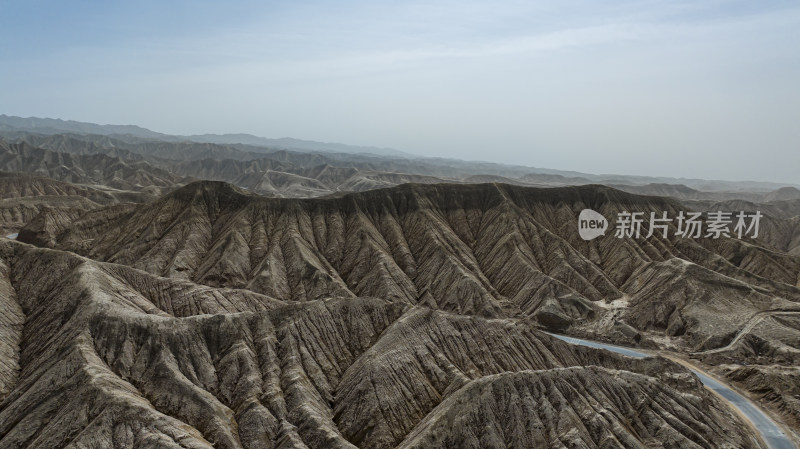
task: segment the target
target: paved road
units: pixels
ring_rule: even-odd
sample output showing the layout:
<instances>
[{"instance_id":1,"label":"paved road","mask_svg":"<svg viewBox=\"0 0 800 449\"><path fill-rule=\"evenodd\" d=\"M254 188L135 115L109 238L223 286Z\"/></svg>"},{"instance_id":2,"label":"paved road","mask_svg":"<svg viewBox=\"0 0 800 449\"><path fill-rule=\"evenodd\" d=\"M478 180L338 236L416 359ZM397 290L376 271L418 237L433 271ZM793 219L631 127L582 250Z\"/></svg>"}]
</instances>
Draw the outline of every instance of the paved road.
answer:
<instances>
[{"instance_id":1,"label":"paved road","mask_svg":"<svg viewBox=\"0 0 800 449\"><path fill-rule=\"evenodd\" d=\"M725 399L743 415L752 422L753 426L759 431L763 439L770 449L797 449L779 426L751 401L719 381L700 371L691 367L686 366L697 375L704 385L717 393ZM622 347L554 334L549 334L569 343L604 349L624 355L636 358L648 357L648 354Z\"/></svg>"}]
</instances>

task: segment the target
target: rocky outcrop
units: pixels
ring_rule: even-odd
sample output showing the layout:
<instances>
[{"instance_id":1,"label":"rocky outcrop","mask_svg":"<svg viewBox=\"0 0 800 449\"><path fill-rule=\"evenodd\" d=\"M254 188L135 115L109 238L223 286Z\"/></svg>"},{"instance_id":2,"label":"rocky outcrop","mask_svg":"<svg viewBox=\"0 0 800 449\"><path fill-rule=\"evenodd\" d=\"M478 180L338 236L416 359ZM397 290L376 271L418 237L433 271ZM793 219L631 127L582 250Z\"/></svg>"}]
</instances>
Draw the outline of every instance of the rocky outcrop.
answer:
<instances>
[{"instance_id":1,"label":"rocky outcrop","mask_svg":"<svg viewBox=\"0 0 800 449\"><path fill-rule=\"evenodd\" d=\"M663 359L630 360L607 352L569 345L539 332L522 320L454 315L397 300L346 297L287 303L249 291L209 287L182 280L158 277L125 266L97 262L65 252L41 249L8 240L0 242L0 290L4 311L15 309L16 322L0 321L0 329L19 368L3 366L0 378L8 392L0 404L0 447L351 448L427 447L561 447L572 444L593 448L621 445L625 447L761 447L741 422L686 369Z\"/></svg>"},{"instance_id":2,"label":"rocky outcrop","mask_svg":"<svg viewBox=\"0 0 800 449\"><path fill-rule=\"evenodd\" d=\"M800 361L800 273L797 190L788 187L768 194L765 185L742 184L754 192L706 188L694 179L688 187L664 184L637 185L647 178L607 178L630 192L675 197L681 202L587 184L600 177L562 172L524 175L523 168L443 160L391 159L371 155L319 154L128 136L48 135L16 134L17 144L0 143L0 168L30 173L0 175L0 230L48 251L0 239L0 447L532 447L757 447L746 427L704 391L688 372L662 360L631 361L602 352L563 345L538 332L539 328L613 342L682 351L713 367L796 424L794 369ZM677 214L686 209L764 212L759 239L613 238L613 217L621 210ZM594 209L612 220L608 235L586 243L578 237L576 217L583 208ZM164 195L194 177L232 182L199 182ZM533 183L545 186L580 184L584 186L541 189L521 187Z\"/></svg>"},{"instance_id":3,"label":"rocky outcrop","mask_svg":"<svg viewBox=\"0 0 800 449\"><path fill-rule=\"evenodd\" d=\"M52 246L97 259L131 266L156 274L213 286L244 288L283 300L303 301L335 296L373 296L429 306L447 311L491 317L529 316L552 330L570 329L606 338L619 330L617 341L639 342L640 332L671 336L697 350L723 346L753 314L772 309L797 307L800 290L795 286L800 260L745 241L662 238L617 239L611 234L588 243L578 238L576 216L584 208L593 208L611 217L621 210L669 210L676 216L679 205L668 200L632 195L600 186L542 189L498 185L411 185L326 199L288 200L262 198L223 183L194 183L148 205L117 216L106 208L88 212L64 228ZM709 327L708 322L723 309L726 318ZM36 233L31 229L22 239L32 242ZM613 308L620 300L631 307Z\"/></svg>"}]
</instances>

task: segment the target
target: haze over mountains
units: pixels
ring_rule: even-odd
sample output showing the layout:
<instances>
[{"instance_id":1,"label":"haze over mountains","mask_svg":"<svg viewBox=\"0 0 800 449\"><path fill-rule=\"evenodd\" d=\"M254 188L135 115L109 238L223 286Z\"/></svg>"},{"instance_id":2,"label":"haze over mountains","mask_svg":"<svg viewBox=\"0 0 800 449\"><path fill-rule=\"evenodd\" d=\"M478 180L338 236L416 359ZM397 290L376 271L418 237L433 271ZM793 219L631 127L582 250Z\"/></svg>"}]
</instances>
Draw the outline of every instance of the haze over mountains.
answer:
<instances>
[{"instance_id":1,"label":"haze over mountains","mask_svg":"<svg viewBox=\"0 0 800 449\"><path fill-rule=\"evenodd\" d=\"M288 150L314 152L363 153L391 156L414 156L407 153L387 148L368 147L348 145L336 143L327 143L289 138L270 139L242 133L232 134L210 134L183 136L174 136L156 132L134 125L103 125L67 120L40 118L31 117L27 118L3 115L0 118L0 131L22 131L46 135L70 133L110 136L120 135L146 139L152 139L170 141L188 141L204 143L227 144L238 144Z\"/></svg>"},{"instance_id":2,"label":"haze over mountains","mask_svg":"<svg viewBox=\"0 0 800 449\"><path fill-rule=\"evenodd\" d=\"M767 448L749 424L683 366L660 356L633 360L604 351L570 345L546 335L542 330L643 348L692 361L746 391L797 439L800 419L800 189L789 185L593 175L487 163L431 159L298 141L299 148L274 147L246 136L207 136L205 142L128 127L1 116L0 121L0 229L20 236L0 241L0 447L445 448ZM586 207L613 218L620 212L761 211L764 215L759 238L692 239L668 236L617 239L611 234L586 242L577 233L577 215Z\"/></svg>"},{"instance_id":3,"label":"haze over mountains","mask_svg":"<svg viewBox=\"0 0 800 449\"><path fill-rule=\"evenodd\" d=\"M561 170L419 156L391 149L318 142L288 138L270 139L244 134L175 136L154 132L134 125L102 125L56 119L28 118L0 115L0 136L9 142L27 142L37 147L66 152L80 151L107 152L111 149L125 149L132 153L165 159L190 160L237 160L276 159L297 164L328 163L335 161L339 165L387 171L436 176L450 180L461 180L472 175L487 175L503 177L523 184L564 185L575 185L595 183L631 185L662 184L683 184L692 189L703 191L766 192L783 187L800 188L800 184L789 184L747 181L728 181L637 176L633 175L600 175ZM303 157L294 153L319 153L312 157ZM75 150L75 146L83 147L88 142L94 148Z\"/></svg>"}]
</instances>

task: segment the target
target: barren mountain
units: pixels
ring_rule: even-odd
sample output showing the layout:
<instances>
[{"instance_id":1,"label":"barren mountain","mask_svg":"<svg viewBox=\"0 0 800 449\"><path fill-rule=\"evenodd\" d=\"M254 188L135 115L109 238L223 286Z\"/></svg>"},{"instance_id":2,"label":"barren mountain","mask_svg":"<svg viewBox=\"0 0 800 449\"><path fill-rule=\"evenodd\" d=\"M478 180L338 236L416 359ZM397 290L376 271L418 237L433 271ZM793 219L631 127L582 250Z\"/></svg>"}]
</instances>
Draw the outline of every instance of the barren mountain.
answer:
<instances>
[{"instance_id":1,"label":"barren mountain","mask_svg":"<svg viewBox=\"0 0 800 449\"><path fill-rule=\"evenodd\" d=\"M716 371L729 380L739 386L744 390L752 392L760 402L768 404L783 415L787 423L794 429L800 429L800 363L796 362L792 365L784 366L771 364L757 365L743 365L739 363L722 364Z\"/></svg>"},{"instance_id":2,"label":"barren mountain","mask_svg":"<svg viewBox=\"0 0 800 449\"><path fill-rule=\"evenodd\" d=\"M52 216L66 215L75 219L79 213L102 206L126 202L145 202L154 198L157 192L144 190L139 192L125 191L99 186L77 185L28 174L0 172L0 223L0 231L3 235L15 233L25 225L30 225L43 211Z\"/></svg>"},{"instance_id":3,"label":"barren mountain","mask_svg":"<svg viewBox=\"0 0 800 449\"><path fill-rule=\"evenodd\" d=\"M781 376L771 365L795 366L800 352L800 289L798 285L800 258L761 245L758 239L690 239L655 235L648 238L615 238L612 231L589 243L578 238L576 218L581 209L591 208L613 218L621 210L666 211L673 217L684 207L672 200L629 194L601 186L540 189L495 184L473 185L407 185L332 198L304 199L263 198L223 183L193 183L145 206L134 206L126 210L100 208L60 222L56 233L38 225L21 230L20 239L147 271L154 274L216 287L243 288L281 300L312 301L332 297L378 297L455 313L494 318L523 318L549 330L624 344L675 349L710 365L745 362L764 367L765 372ZM799 413L796 400L775 407L789 418ZM784 397L792 394L790 389L777 392Z\"/></svg>"},{"instance_id":4,"label":"barren mountain","mask_svg":"<svg viewBox=\"0 0 800 449\"><path fill-rule=\"evenodd\" d=\"M628 192L636 194L645 195L668 197L674 198L680 200L693 200L722 201L734 199L758 201L765 197L764 193L748 192L704 191L691 188L681 184L652 183L644 185L607 184L610 186Z\"/></svg>"},{"instance_id":5,"label":"barren mountain","mask_svg":"<svg viewBox=\"0 0 800 449\"><path fill-rule=\"evenodd\" d=\"M77 184L95 184L125 190L140 190L147 187L171 188L184 182L181 178L163 169L154 166L147 162L113 157L98 153L92 154L76 154L57 152L31 146L26 143L10 144L0 140L0 168L5 171L24 172Z\"/></svg>"},{"instance_id":6,"label":"barren mountain","mask_svg":"<svg viewBox=\"0 0 800 449\"><path fill-rule=\"evenodd\" d=\"M76 218L74 214L79 214L83 211L97 207L99 205L81 197L50 197L42 196L44 197L26 198L18 198L4 199L0 200L0 236L4 236L16 233L24 226L31 223L42 211L47 209L62 212L67 212L73 214L70 218Z\"/></svg>"},{"instance_id":7,"label":"barren mountain","mask_svg":"<svg viewBox=\"0 0 800 449\"><path fill-rule=\"evenodd\" d=\"M135 125L105 125L67 120L30 117L26 118L3 115L0 118L0 131L7 132L17 132L36 133L42 135L54 135L71 133L79 135L91 135L104 136L131 141L145 139L169 141L186 141L224 145L233 144L241 144L256 147L291 150L305 152L366 153L379 155L410 156L412 155L388 148L384 148L348 145L337 143L311 141L289 138L269 139L248 134L209 134L185 136L172 136L156 132Z\"/></svg>"},{"instance_id":8,"label":"barren mountain","mask_svg":"<svg viewBox=\"0 0 800 449\"><path fill-rule=\"evenodd\" d=\"M754 202L742 200L731 200L718 202L708 201L684 201L685 204L695 210L706 211L743 211L749 213L761 212L764 216L763 223L759 240L765 244L779 251L788 253L800 257L800 198L791 200L779 200L767 202Z\"/></svg>"},{"instance_id":9,"label":"barren mountain","mask_svg":"<svg viewBox=\"0 0 800 449\"><path fill-rule=\"evenodd\" d=\"M789 200L796 200L800 199L800 190L794 187L783 187L767 194L762 200L764 202L782 201Z\"/></svg>"},{"instance_id":10,"label":"barren mountain","mask_svg":"<svg viewBox=\"0 0 800 449\"><path fill-rule=\"evenodd\" d=\"M800 359L800 197L796 188L771 184L602 175L443 159L328 152L286 150L263 146L265 139L246 135L196 136L199 143L134 127L116 127L0 116L0 169L16 173L0 173L0 235L19 231L19 242L0 238L0 447L447 448L685 448L762 448L747 425L683 367L662 358L632 359L561 342L539 331L543 330L677 354L724 377L781 416L790 427L800 429L797 382ZM669 236L647 235L649 215L690 210L764 213L758 238L679 238L672 221ZM589 242L579 238L577 216L588 207L610 219L607 234ZM616 238L616 216L623 211L644 213L641 237Z\"/></svg>"},{"instance_id":11,"label":"barren mountain","mask_svg":"<svg viewBox=\"0 0 800 449\"><path fill-rule=\"evenodd\" d=\"M54 247L83 254L94 259L129 265L152 273L214 286L245 288L283 300L313 300L333 296L374 296L430 305L448 311L489 316L530 316L549 329L560 330L572 326L574 330L626 342L668 335L696 350L720 347L754 314L773 309L800 310L800 258L775 252L752 241L668 238L617 239L611 234L589 243L577 237L577 212L588 207L614 217L619 210L670 211L674 217L681 205L668 200L631 195L601 186L543 189L495 185L408 185L327 199L288 200L263 198L222 183L193 183L151 204L135 207L123 215L102 208L85 213L59 232ZM710 326L708 318L719 310L727 312Z\"/></svg>"},{"instance_id":12,"label":"barren mountain","mask_svg":"<svg viewBox=\"0 0 800 449\"><path fill-rule=\"evenodd\" d=\"M408 182L422 183L443 182L495 182L539 186L560 186L598 184L608 185L631 193L671 197L681 200L724 201L736 199L760 202L798 198L797 188L773 183L715 181L611 175L592 175L583 173L447 159L404 156L381 156L373 154L320 151L314 152L315 145L288 151L284 145L275 147L227 143L194 142L180 136L171 136L154 133L149 137L126 134L32 134L23 128L4 130L0 126L0 133L6 140L31 146L74 155L105 155L127 161L139 161L172 173L202 179L224 181L270 196L287 197L305 197L386 187ZM358 170L357 174L335 181L315 175L319 167L332 167L339 171ZM299 178L283 187L270 181L260 179L267 171L282 172L274 174L291 179L294 175L319 181L326 187ZM340 148L333 144L321 144L320 148ZM342 152L350 147L342 145Z\"/></svg>"},{"instance_id":13,"label":"barren mountain","mask_svg":"<svg viewBox=\"0 0 800 449\"><path fill-rule=\"evenodd\" d=\"M395 171L405 169L431 171L422 164L399 160L395 161L371 156L351 156L343 160L337 160L335 155L323 155L291 152L279 150L268 153L248 152L227 146L195 142L125 141L106 136L78 135L34 135L24 134L19 137L20 143L4 144L4 148L9 154L0 157L0 166L10 170L31 172L75 183L98 183L118 188L133 189L145 186L166 186L184 182L180 177L225 181L264 195L279 197L305 197L322 196L338 192L360 191L396 185L409 182L428 183L443 182L441 178L420 174L412 174Z\"/></svg>"},{"instance_id":14,"label":"barren mountain","mask_svg":"<svg viewBox=\"0 0 800 449\"><path fill-rule=\"evenodd\" d=\"M69 253L42 249L7 240L0 242L0 332L4 344L0 374L0 447L349 448L436 447L526 448L531 447L716 447L759 448L745 424L683 368L662 358L632 360L603 351L569 345L539 332L523 321L454 315L389 299L345 297L291 303L249 291L207 287L183 280L157 277L125 266L92 261Z\"/></svg>"},{"instance_id":15,"label":"barren mountain","mask_svg":"<svg viewBox=\"0 0 800 449\"><path fill-rule=\"evenodd\" d=\"M369 190L411 182L422 183L433 183L444 182L439 178L429 176L377 171L368 168L346 167L336 167L326 162L321 165L299 166L287 161L277 161L271 157L245 161L204 159L197 161L187 161L173 164L170 169L179 175L208 180L225 181L259 194L272 197L305 198L322 196L338 192L349 192Z\"/></svg>"}]
</instances>

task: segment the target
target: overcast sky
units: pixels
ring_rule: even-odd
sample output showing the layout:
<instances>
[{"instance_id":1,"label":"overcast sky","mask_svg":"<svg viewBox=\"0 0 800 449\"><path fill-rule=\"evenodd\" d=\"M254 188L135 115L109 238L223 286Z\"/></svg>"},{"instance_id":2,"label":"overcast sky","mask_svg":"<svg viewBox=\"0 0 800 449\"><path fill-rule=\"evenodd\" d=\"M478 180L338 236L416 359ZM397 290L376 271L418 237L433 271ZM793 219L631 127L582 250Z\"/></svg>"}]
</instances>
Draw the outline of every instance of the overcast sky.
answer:
<instances>
[{"instance_id":1,"label":"overcast sky","mask_svg":"<svg viewBox=\"0 0 800 449\"><path fill-rule=\"evenodd\" d=\"M70 1L0 1L0 113L141 126L160 132L178 134L243 132L268 137L288 137L394 148L417 154L483 160L587 172L800 182L800 1L624 1L365 2Z\"/></svg>"}]
</instances>

